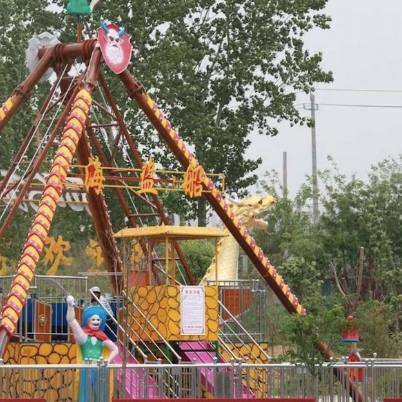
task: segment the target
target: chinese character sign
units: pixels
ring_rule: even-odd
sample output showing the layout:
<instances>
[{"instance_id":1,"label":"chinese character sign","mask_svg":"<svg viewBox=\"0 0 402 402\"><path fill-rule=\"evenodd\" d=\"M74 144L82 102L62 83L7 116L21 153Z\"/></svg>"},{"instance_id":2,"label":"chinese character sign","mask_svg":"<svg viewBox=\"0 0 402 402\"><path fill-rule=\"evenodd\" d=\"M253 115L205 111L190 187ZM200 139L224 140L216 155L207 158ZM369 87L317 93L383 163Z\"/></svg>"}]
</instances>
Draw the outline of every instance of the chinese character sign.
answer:
<instances>
[{"instance_id":1,"label":"chinese character sign","mask_svg":"<svg viewBox=\"0 0 402 402\"><path fill-rule=\"evenodd\" d=\"M141 188L138 192L138 194L145 193L149 193L157 195L158 194L157 189L154 188L154 182L155 164L152 157L151 157L147 163L142 166L142 171L140 176L141 180Z\"/></svg>"},{"instance_id":2,"label":"chinese character sign","mask_svg":"<svg viewBox=\"0 0 402 402\"><path fill-rule=\"evenodd\" d=\"M86 248L85 253L90 257L93 262L95 266L96 267L90 267L89 272L94 272L99 271L100 266L102 265L104 261L103 256L102 250L98 242L94 240L90 239L89 244Z\"/></svg>"},{"instance_id":3,"label":"chinese character sign","mask_svg":"<svg viewBox=\"0 0 402 402\"><path fill-rule=\"evenodd\" d=\"M0 276L3 276L7 274L7 262L8 258L3 255L0 255Z\"/></svg>"},{"instance_id":4,"label":"chinese character sign","mask_svg":"<svg viewBox=\"0 0 402 402\"><path fill-rule=\"evenodd\" d=\"M103 182L105 181L105 177L103 176L101 164L97 156L95 159L89 158L89 164L85 168L85 190L88 192L90 188L93 188L96 194L99 195L104 186Z\"/></svg>"},{"instance_id":5,"label":"chinese character sign","mask_svg":"<svg viewBox=\"0 0 402 402\"><path fill-rule=\"evenodd\" d=\"M131 249L130 262L132 267L136 267L141 261L144 257L143 249L142 249L141 245L138 240L139 239L133 239L131 245Z\"/></svg>"},{"instance_id":6,"label":"chinese character sign","mask_svg":"<svg viewBox=\"0 0 402 402\"><path fill-rule=\"evenodd\" d=\"M58 236L57 241L52 237L48 237L45 245L48 246L44 248L45 254L44 263L47 264L51 263L52 264L48 271L47 270L47 275L55 275L61 262L62 262L67 266L71 266L73 259L64 255L65 252L70 250L71 246L69 241L65 241L61 236Z\"/></svg>"},{"instance_id":7,"label":"chinese character sign","mask_svg":"<svg viewBox=\"0 0 402 402\"><path fill-rule=\"evenodd\" d=\"M202 183L205 178L205 173L201 165L193 169L190 165L186 172L184 179L183 185L184 193L192 198L194 197L198 197L202 195Z\"/></svg>"}]
</instances>

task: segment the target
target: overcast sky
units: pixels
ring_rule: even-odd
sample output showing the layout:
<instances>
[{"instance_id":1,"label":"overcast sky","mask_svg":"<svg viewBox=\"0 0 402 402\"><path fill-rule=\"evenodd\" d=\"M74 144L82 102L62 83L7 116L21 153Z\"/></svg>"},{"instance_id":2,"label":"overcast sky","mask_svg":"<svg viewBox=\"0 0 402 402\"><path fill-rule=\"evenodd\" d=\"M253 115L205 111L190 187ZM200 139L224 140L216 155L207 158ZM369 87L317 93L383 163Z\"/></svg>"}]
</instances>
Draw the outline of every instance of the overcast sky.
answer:
<instances>
[{"instance_id":1,"label":"overcast sky","mask_svg":"<svg viewBox=\"0 0 402 402\"><path fill-rule=\"evenodd\" d=\"M341 172L349 175L356 173L360 178L365 179L370 166L388 157L397 158L401 151L402 139L402 39L401 25L402 15L402 0L329 0L325 13L332 17L331 30L316 30L309 35L306 41L306 46L311 52L322 51L324 60L323 69L334 71L334 82L329 85L317 84L317 88L325 89L316 91L316 103L321 104L328 103L337 104L401 106L401 108L345 107L320 105L316 115L317 149L318 169L328 168L327 155L332 155ZM265 171L275 169L282 176L283 152L287 152L288 162L288 189L293 195L305 180L305 176L311 174L311 130L306 127L291 127L286 124L280 124L278 137L273 138L254 135L250 152L251 156L261 156L264 161L258 172L261 178ZM309 95L301 94L296 103L309 103ZM333 91L333 89L354 90L362 90L359 92L345 91ZM302 114L309 116L311 111L301 110Z\"/></svg>"}]
</instances>

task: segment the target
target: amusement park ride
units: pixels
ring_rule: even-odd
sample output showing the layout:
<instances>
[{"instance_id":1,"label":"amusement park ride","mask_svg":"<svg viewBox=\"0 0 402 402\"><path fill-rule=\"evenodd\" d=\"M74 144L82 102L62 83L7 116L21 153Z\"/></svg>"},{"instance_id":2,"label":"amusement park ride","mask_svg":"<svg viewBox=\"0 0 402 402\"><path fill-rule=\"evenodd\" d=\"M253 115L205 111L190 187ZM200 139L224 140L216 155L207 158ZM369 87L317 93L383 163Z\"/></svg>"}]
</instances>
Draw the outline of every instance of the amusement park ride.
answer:
<instances>
[{"instance_id":1,"label":"amusement park ride","mask_svg":"<svg viewBox=\"0 0 402 402\"><path fill-rule=\"evenodd\" d=\"M80 31L77 43L60 43L47 33L36 37L39 45L30 50L33 60L31 73L0 109L0 133L36 86L53 71L57 77L4 178L0 183L0 198L6 198L19 188L7 215L0 223L0 242L4 236L55 141L58 145L41 191L41 198L13 277L3 283L4 295L0 326L0 355L6 364L74 364L79 358L72 331L67 328L66 314L68 309L78 319L85 315L86 283L71 285L70 278L35 275L59 203L67 192L85 191L87 200L115 297L113 305L114 316L108 317L106 335L117 346L119 353L114 360L116 364L160 362L179 366L185 362L206 363L246 359L255 363L266 363L269 358L264 344L254 338L238 318L252 307L255 291L237 281L237 266L224 267L224 250L229 242L240 246L289 313L305 315L304 309L248 231L248 227L260 226L255 214L270 208L273 198L255 197L240 205L227 200L213 182L213 176L206 174L178 134L139 82L130 73L128 67L131 55L130 37L116 24L102 24L94 40L82 40ZM108 70L113 70L131 99L137 103L183 168L182 179L160 179L165 172L156 170L153 160L143 161L103 75ZM205 196L227 229L171 226L158 197L158 190L161 185L182 190L189 197ZM180 241L211 238L216 241L216 258L198 286L180 247ZM152 378L141 377L147 391L138 391L139 376L136 380L126 378L117 370L111 382L125 390L120 396L136 398L167 398L155 390ZM23 181L13 182L13 174L23 158L26 148L38 129L50 133L46 143L37 155ZM115 228L109 218L105 191L115 191L129 228ZM243 379L249 391L241 395L246 399L264 395L267 380L255 370L253 378ZM116 129L112 157L107 156L97 135L99 126ZM59 388L66 387L66 400L72 400L74 377L51 382L57 397L46 396L46 400L62 400ZM135 167L130 169L116 167L115 155L124 140ZM96 2L70 1L67 10L71 14L89 14ZM207 386L209 373L203 373L204 397L217 397L218 390ZM108 117L110 123L95 124L90 116L94 109ZM80 60L85 67L83 72L75 75L68 74L76 60ZM127 194L135 196L135 202L142 205L141 213L133 211ZM47 298L49 291L41 293L40 286L58 290L58 297ZM145 222L147 217L157 217L159 223L154 227ZM71 292L77 303L67 305L64 297ZM229 333L234 324L241 329L242 337ZM331 353L325 345L318 344L319 349L329 357ZM56 119L48 118L57 108L61 109ZM236 262L237 254L230 250L228 256ZM44 397L38 390L31 397ZM265 312L260 310L256 319L261 319Z\"/></svg>"}]
</instances>

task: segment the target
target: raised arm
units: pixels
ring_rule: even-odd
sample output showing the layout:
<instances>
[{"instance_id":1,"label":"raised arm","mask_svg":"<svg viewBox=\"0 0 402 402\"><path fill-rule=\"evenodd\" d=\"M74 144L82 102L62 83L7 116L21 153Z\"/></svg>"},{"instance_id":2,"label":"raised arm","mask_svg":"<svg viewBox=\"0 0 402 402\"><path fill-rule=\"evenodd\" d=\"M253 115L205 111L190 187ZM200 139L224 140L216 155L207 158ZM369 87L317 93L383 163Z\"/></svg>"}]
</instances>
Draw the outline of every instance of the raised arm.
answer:
<instances>
[{"instance_id":1,"label":"raised arm","mask_svg":"<svg viewBox=\"0 0 402 402\"><path fill-rule=\"evenodd\" d=\"M85 343L86 340L88 335L84 332L75 317L74 302L74 298L72 295L68 295L66 299L68 307L67 308L67 313L66 317L68 324L72 330L75 338L76 343L81 344Z\"/></svg>"}]
</instances>

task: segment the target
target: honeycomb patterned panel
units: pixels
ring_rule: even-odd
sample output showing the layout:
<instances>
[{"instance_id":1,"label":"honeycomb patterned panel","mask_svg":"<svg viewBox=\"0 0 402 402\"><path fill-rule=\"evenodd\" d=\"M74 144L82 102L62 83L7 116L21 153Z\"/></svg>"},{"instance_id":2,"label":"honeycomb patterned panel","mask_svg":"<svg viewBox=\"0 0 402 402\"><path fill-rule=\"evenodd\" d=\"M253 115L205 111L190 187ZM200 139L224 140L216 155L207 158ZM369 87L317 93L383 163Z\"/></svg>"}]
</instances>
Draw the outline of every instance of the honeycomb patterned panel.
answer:
<instances>
[{"instance_id":1,"label":"honeycomb patterned panel","mask_svg":"<svg viewBox=\"0 0 402 402\"><path fill-rule=\"evenodd\" d=\"M214 341L218 340L218 297L217 288L211 286L205 287L205 335L180 335L180 323L181 319L180 310L180 286L141 286L128 288L129 297L141 311L140 313L132 304L127 306L128 315L127 319L129 330L129 334L135 341L147 341L151 340L158 341L163 338L169 341Z\"/></svg>"},{"instance_id":2,"label":"honeycomb patterned panel","mask_svg":"<svg viewBox=\"0 0 402 402\"><path fill-rule=\"evenodd\" d=\"M250 364L266 364L269 347L268 343L263 343L259 344L260 348L259 348L253 344L233 343L235 344L226 344L226 348L230 349L234 355L242 359L247 359ZM266 370L258 368L251 368L248 373L250 377L249 386L255 397L261 398L268 394L268 374ZM227 362L233 357L226 351L222 350L222 355ZM247 373L243 371L243 381L245 381ZM265 353L267 354L261 353L260 347Z\"/></svg>"},{"instance_id":3,"label":"honeycomb patterned panel","mask_svg":"<svg viewBox=\"0 0 402 402\"><path fill-rule=\"evenodd\" d=\"M43 398L48 402L73 401L73 395L76 395L74 376L74 370L70 369L56 369L52 368L46 369L40 371L36 369L31 370L13 370L13 379L7 378L9 372L5 370L2 374L2 392L0 392L0 397L30 398ZM4 355L4 364L26 364L30 365L43 364L72 364L76 363L76 345L69 343L9 343Z\"/></svg>"}]
</instances>

